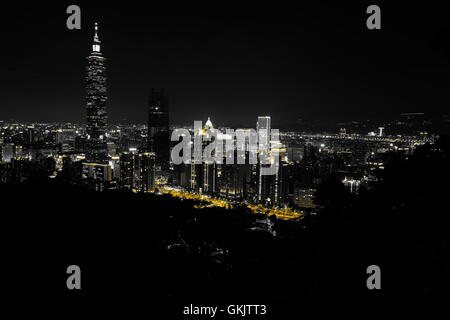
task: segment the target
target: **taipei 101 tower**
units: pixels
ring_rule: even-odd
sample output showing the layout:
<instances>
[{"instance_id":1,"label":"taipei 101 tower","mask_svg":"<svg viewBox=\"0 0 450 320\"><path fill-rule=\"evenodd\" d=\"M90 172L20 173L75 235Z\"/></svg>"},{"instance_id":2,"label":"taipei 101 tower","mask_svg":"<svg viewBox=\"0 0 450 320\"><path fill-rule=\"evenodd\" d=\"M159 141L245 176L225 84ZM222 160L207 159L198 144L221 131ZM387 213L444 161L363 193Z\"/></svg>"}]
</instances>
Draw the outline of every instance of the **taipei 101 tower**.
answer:
<instances>
[{"instance_id":1,"label":"taipei 101 tower","mask_svg":"<svg viewBox=\"0 0 450 320\"><path fill-rule=\"evenodd\" d=\"M107 163L107 158L106 123L107 119L106 108L106 103L107 99L106 92L106 68L105 64L106 60L101 51L101 42L98 35L98 26L95 22L95 31L91 54L87 57L86 78L86 106L87 118L86 131L87 135L86 154L86 161L94 163Z\"/></svg>"}]
</instances>

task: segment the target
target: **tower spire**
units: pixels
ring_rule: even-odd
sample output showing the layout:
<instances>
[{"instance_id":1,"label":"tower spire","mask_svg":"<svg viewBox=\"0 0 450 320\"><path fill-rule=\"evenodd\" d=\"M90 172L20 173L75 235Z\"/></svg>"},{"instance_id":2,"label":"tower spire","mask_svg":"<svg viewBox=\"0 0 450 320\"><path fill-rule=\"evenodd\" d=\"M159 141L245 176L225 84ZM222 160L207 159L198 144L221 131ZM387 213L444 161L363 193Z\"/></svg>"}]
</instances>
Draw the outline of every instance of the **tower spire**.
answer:
<instances>
[{"instance_id":1,"label":"tower spire","mask_svg":"<svg viewBox=\"0 0 450 320\"><path fill-rule=\"evenodd\" d=\"M98 24L99 23L95 22L94 27L95 31L94 40L96 42L100 42L98 36Z\"/></svg>"},{"instance_id":2,"label":"tower spire","mask_svg":"<svg viewBox=\"0 0 450 320\"><path fill-rule=\"evenodd\" d=\"M96 53L100 54L100 45L101 41L99 40L98 33L98 24L96 21L94 24L94 36L92 49L94 53Z\"/></svg>"}]
</instances>

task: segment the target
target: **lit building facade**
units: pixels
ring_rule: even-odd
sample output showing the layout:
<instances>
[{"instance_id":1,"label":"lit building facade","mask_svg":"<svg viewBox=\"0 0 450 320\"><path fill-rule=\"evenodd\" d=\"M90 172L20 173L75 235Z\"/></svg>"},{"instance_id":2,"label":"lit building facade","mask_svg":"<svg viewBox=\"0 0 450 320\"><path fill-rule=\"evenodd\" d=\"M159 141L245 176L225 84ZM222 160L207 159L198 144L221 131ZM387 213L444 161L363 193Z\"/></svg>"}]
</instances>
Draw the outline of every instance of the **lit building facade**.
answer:
<instances>
[{"instance_id":1,"label":"lit building facade","mask_svg":"<svg viewBox=\"0 0 450 320\"><path fill-rule=\"evenodd\" d=\"M16 149L14 144L12 143L7 143L2 146L2 159L4 163L11 163L14 158L15 158L16 154Z\"/></svg>"},{"instance_id":2,"label":"lit building facade","mask_svg":"<svg viewBox=\"0 0 450 320\"><path fill-rule=\"evenodd\" d=\"M271 120L271 116L259 116L257 120L257 129L259 145L259 150L267 150L270 145Z\"/></svg>"},{"instance_id":3,"label":"lit building facade","mask_svg":"<svg viewBox=\"0 0 450 320\"><path fill-rule=\"evenodd\" d=\"M122 189L144 192L152 191L155 186L155 175L154 171L155 155L154 153L147 152L137 153L136 151L130 150L130 152L125 152L120 155L120 185Z\"/></svg>"},{"instance_id":4,"label":"lit building facade","mask_svg":"<svg viewBox=\"0 0 450 320\"><path fill-rule=\"evenodd\" d=\"M106 68L105 64L106 60L101 51L101 43L98 36L98 27L96 22L95 27L95 32L91 54L87 57L86 78L86 106L87 118L86 131L87 135L86 148L87 153L86 157L89 162L102 163L107 163L107 157L106 125L107 121L106 104L107 100L106 73Z\"/></svg>"}]
</instances>

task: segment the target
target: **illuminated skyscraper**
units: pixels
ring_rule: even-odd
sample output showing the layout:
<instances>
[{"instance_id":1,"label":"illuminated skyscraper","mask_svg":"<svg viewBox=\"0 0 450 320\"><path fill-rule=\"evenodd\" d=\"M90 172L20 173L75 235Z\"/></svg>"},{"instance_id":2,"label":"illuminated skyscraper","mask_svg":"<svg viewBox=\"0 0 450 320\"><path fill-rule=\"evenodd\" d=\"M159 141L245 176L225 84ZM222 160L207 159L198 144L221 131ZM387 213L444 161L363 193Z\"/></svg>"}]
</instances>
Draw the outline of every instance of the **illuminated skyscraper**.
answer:
<instances>
[{"instance_id":1,"label":"illuminated skyscraper","mask_svg":"<svg viewBox=\"0 0 450 320\"><path fill-rule=\"evenodd\" d=\"M120 157L120 175L121 187L125 189L131 190L133 186L134 175L135 159L135 155L132 153L127 152L123 152Z\"/></svg>"},{"instance_id":2,"label":"illuminated skyscraper","mask_svg":"<svg viewBox=\"0 0 450 320\"><path fill-rule=\"evenodd\" d=\"M151 191L154 186L154 168L155 154L153 153L145 152L139 154L139 182L138 189L143 192Z\"/></svg>"},{"instance_id":3,"label":"illuminated skyscraper","mask_svg":"<svg viewBox=\"0 0 450 320\"><path fill-rule=\"evenodd\" d=\"M87 57L86 78L86 99L87 123L86 127L87 137L87 152L86 159L90 162L105 163L107 159L106 123L107 120L106 107L107 96L106 95L106 70L105 63L106 59L102 55L100 42L98 35L98 26L95 22L95 31L92 48L92 53Z\"/></svg>"},{"instance_id":4,"label":"illuminated skyscraper","mask_svg":"<svg viewBox=\"0 0 450 320\"><path fill-rule=\"evenodd\" d=\"M170 148L169 144L170 140L169 131L169 111L168 100L163 91L158 92L152 89L149 99L148 139L147 143L149 152L154 152L156 156L155 161L155 166L157 171L164 170L168 168L170 156Z\"/></svg>"},{"instance_id":5,"label":"illuminated skyscraper","mask_svg":"<svg viewBox=\"0 0 450 320\"><path fill-rule=\"evenodd\" d=\"M259 116L257 122L257 129L259 146L259 150L264 150L268 151L269 147L270 147L270 137L271 123L270 125L271 120L270 116Z\"/></svg>"},{"instance_id":6,"label":"illuminated skyscraper","mask_svg":"<svg viewBox=\"0 0 450 320\"><path fill-rule=\"evenodd\" d=\"M2 146L2 154L3 162L6 163L10 163L15 158L16 154L15 149L15 145L12 143L7 143Z\"/></svg>"},{"instance_id":7,"label":"illuminated skyscraper","mask_svg":"<svg viewBox=\"0 0 450 320\"><path fill-rule=\"evenodd\" d=\"M155 157L154 153L147 152L139 153L133 150L122 153L120 157L120 174L121 188L129 190L133 190L145 192L150 191L154 186L155 177L154 176L154 163Z\"/></svg>"},{"instance_id":8,"label":"illuminated skyscraper","mask_svg":"<svg viewBox=\"0 0 450 320\"><path fill-rule=\"evenodd\" d=\"M258 146L258 151L259 153L263 152L267 157L270 147L270 134L271 130L270 125L271 120L270 116L259 116L257 122ZM265 189L270 190L267 188L265 186L271 185L271 177L266 177L261 174L261 168L263 165L260 160L259 165L258 182L258 200L262 202L265 201L266 194L270 193Z\"/></svg>"}]
</instances>

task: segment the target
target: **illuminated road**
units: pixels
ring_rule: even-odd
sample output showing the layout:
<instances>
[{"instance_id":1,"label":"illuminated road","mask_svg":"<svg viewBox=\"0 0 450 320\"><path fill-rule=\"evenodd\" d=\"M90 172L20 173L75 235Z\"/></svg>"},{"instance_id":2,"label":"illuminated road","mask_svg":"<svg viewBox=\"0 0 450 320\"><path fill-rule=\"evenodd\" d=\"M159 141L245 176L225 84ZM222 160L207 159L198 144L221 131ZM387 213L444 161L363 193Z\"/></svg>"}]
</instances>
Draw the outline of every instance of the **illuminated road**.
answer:
<instances>
[{"instance_id":1,"label":"illuminated road","mask_svg":"<svg viewBox=\"0 0 450 320\"><path fill-rule=\"evenodd\" d=\"M200 194L192 193L176 188L165 186L160 186L159 191L164 194L168 194L174 197L205 202L205 204L201 204L195 205L195 208L215 207L219 207L227 209L231 209L237 205L241 205L241 203L236 203L220 199L213 198L209 196ZM267 208L261 205L245 204L248 209L255 213L262 214L269 216L275 215L277 218L285 220L301 219L304 215L302 212L294 211L290 209L283 209Z\"/></svg>"}]
</instances>

